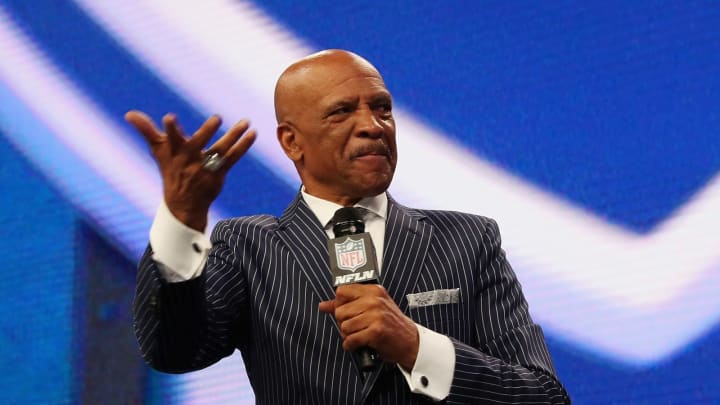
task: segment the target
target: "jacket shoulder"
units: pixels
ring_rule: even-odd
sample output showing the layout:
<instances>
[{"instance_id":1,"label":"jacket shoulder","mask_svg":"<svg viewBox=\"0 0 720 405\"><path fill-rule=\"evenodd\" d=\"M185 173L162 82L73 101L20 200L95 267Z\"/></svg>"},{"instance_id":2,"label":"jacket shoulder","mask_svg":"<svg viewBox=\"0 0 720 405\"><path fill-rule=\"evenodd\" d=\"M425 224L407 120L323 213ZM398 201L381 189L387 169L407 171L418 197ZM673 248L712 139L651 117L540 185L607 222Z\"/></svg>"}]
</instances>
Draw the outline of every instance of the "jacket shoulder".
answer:
<instances>
[{"instance_id":1,"label":"jacket shoulder","mask_svg":"<svg viewBox=\"0 0 720 405\"><path fill-rule=\"evenodd\" d=\"M485 232L496 233L498 230L497 222L492 218L480 215L456 211L438 210L433 210L413 209L419 216L424 218L424 221L440 229L471 228Z\"/></svg>"},{"instance_id":2,"label":"jacket shoulder","mask_svg":"<svg viewBox=\"0 0 720 405\"><path fill-rule=\"evenodd\" d=\"M215 236L234 234L248 234L258 232L272 232L278 227L278 218L271 215L261 214L259 215L236 217L220 220L215 226L212 233Z\"/></svg>"}]
</instances>

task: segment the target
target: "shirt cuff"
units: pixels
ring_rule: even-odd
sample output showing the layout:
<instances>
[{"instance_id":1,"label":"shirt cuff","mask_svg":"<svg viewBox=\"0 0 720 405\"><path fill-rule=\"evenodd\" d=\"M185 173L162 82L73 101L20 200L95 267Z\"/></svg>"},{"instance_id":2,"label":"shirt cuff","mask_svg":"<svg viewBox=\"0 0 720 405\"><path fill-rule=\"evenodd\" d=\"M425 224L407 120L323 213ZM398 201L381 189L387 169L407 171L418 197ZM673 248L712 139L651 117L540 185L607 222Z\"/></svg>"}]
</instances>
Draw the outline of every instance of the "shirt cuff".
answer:
<instances>
[{"instance_id":1,"label":"shirt cuff","mask_svg":"<svg viewBox=\"0 0 720 405\"><path fill-rule=\"evenodd\" d=\"M183 224L169 211L163 200L158 209L150 231L150 243L153 252L152 257L158 266L161 275L166 281L171 283L185 281L199 276L206 261L212 244L206 235Z\"/></svg>"},{"instance_id":2,"label":"shirt cuff","mask_svg":"<svg viewBox=\"0 0 720 405\"><path fill-rule=\"evenodd\" d=\"M440 401L446 398L449 394L453 378L456 359L454 346L451 340L446 336L416 324L419 337L419 349L413 369L409 373L399 365L397 365L406 380L411 392L427 396L436 401Z\"/></svg>"}]
</instances>

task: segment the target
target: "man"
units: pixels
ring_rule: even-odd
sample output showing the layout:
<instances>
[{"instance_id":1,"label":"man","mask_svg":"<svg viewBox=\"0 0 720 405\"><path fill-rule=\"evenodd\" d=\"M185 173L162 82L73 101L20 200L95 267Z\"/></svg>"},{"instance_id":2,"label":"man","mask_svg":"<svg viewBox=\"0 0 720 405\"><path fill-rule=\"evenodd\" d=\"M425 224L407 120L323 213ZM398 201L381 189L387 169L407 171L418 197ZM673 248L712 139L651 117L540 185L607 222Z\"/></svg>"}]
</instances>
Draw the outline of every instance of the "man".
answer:
<instances>
[{"instance_id":1,"label":"man","mask_svg":"<svg viewBox=\"0 0 720 405\"><path fill-rule=\"evenodd\" d=\"M392 100L379 73L369 62L347 51L331 50L311 55L290 66L279 78L275 93L278 141L298 172L304 186L280 218L262 215L220 221L212 233L212 246L203 236L209 206L220 192L225 174L251 146L256 134L241 120L203 153L203 149L220 125L219 117L211 117L188 139L170 114L163 118L164 134L142 112L130 111L125 117L148 140L163 177L164 200L151 230L150 247L140 263L135 311L136 332L144 357L153 367L173 373L204 368L240 348L258 403L338 404L363 403L427 403L444 400L448 403L569 403L568 397L557 379L540 328L531 321L519 284L502 251L497 225L488 218L453 212L416 210L401 206L385 193L392 179L397 160ZM346 205L365 208L367 227L379 252L380 284L353 284L332 288L326 242L331 235L333 211ZM383 361L373 372L362 373L351 353L361 347L372 347Z\"/></svg>"}]
</instances>

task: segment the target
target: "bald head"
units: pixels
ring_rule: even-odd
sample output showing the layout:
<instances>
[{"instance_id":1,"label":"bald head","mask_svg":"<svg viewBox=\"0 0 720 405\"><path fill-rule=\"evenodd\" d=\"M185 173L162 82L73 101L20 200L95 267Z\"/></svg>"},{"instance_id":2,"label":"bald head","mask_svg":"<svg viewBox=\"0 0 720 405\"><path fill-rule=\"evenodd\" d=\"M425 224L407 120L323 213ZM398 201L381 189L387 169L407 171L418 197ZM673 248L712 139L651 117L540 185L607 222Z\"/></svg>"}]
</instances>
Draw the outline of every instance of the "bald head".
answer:
<instances>
[{"instance_id":1,"label":"bald head","mask_svg":"<svg viewBox=\"0 0 720 405\"><path fill-rule=\"evenodd\" d=\"M356 54L344 50L332 49L318 52L303 58L289 66L280 76L275 87L274 101L277 123L292 120L299 109L311 102L323 96L321 92L323 82L332 81L342 69L353 68L365 73L369 76L374 76L383 80L376 68L365 59Z\"/></svg>"},{"instance_id":2,"label":"bald head","mask_svg":"<svg viewBox=\"0 0 720 405\"><path fill-rule=\"evenodd\" d=\"M277 82L275 93L275 106L278 123L277 132L278 141L286 154L294 163L306 192L317 197L346 206L351 205L363 198L376 195L386 190L392 179L397 159L394 119L392 113L392 97L379 73L368 61L353 53L340 50L327 50L306 57L287 68Z\"/></svg>"}]
</instances>

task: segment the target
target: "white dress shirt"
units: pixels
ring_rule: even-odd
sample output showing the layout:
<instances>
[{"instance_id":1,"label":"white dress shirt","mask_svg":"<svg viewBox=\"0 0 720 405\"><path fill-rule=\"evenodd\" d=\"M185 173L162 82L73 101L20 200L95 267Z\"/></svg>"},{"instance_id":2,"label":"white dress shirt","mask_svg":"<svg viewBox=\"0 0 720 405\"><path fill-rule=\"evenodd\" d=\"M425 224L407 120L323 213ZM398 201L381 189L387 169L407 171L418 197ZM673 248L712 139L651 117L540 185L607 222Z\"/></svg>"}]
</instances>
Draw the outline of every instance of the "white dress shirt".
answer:
<instances>
[{"instance_id":1,"label":"white dress shirt","mask_svg":"<svg viewBox=\"0 0 720 405\"><path fill-rule=\"evenodd\" d=\"M150 231L150 241L153 251L153 259L157 264L162 277L169 283L188 280L200 276L211 247L210 239L203 233L188 227L175 218L162 200ZM419 349L413 369L409 372L398 365L399 369L404 376L411 392L424 395L438 401L446 398L450 390L455 364L455 353L453 344L448 337L416 324L419 337ZM362 199L354 206L366 209L369 213L365 219L365 231L370 233L376 252L379 271L382 272L382 264L385 229L388 199L384 192L376 196ZM340 205L307 194L303 187L302 197L323 226L329 238L333 238L331 219Z\"/></svg>"}]
</instances>

